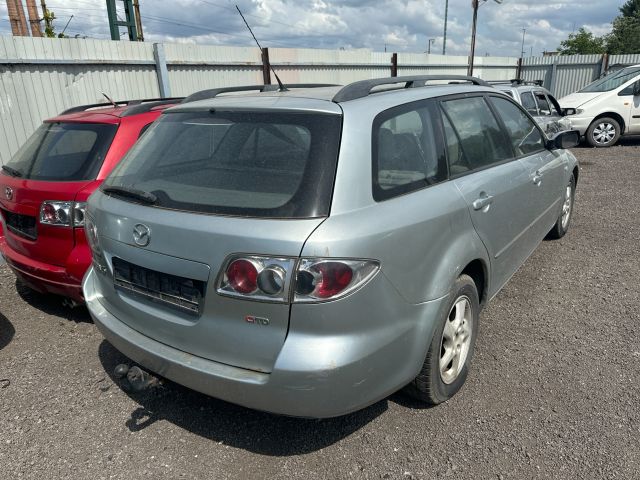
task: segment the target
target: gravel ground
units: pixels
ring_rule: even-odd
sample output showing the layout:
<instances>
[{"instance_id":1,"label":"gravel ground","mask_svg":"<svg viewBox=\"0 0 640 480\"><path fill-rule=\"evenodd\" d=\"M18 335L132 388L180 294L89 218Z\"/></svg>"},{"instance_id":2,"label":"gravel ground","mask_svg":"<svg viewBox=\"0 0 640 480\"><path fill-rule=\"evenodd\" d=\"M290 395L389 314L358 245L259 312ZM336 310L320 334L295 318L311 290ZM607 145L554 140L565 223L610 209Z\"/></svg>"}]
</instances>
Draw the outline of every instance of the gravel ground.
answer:
<instances>
[{"instance_id":1,"label":"gravel ground","mask_svg":"<svg viewBox=\"0 0 640 480\"><path fill-rule=\"evenodd\" d=\"M101 337L84 309L63 309L59 300L16 288L15 279L5 267L0 267L0 378L11 382L0 382L0 478L80 478L84 479L193 478L446 478L638 478L640 466L640 299L638 282L640 222L640 139L630 139L609 150L574 149L582 165L571 232L560 241L544 242L483 313L473 369L463 390L451 402L426 410L399 393L360 412L336 419L316 421L279 417L234 406L172 384L155 393L127 394L110 377L114 366L126 359Z\"/></svg>"}]
</instances>

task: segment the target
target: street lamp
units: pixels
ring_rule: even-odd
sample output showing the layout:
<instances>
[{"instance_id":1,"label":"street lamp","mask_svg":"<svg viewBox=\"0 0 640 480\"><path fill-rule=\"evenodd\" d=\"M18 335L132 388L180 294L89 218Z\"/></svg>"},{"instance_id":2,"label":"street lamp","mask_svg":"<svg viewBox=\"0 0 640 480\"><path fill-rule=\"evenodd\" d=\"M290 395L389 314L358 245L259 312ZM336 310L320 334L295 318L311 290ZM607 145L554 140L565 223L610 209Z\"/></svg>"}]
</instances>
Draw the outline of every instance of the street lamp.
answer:
<instances>
[{"instance_id":1,"label":"street lamp","mask_svg":"<svg viewBox=\"0 0 640 480\"><path fill-rule=\"evenodd\" d=\"M475 50L476 30L477 22L477 14L480 2L481 1L484 3L488 0L472 0L473 15L472 30L471 46L470 59L468 70L468 75L471 76L473 75L474 58ZM500 5L504 0L492 0Z\"/></svg>"}]
</instances>

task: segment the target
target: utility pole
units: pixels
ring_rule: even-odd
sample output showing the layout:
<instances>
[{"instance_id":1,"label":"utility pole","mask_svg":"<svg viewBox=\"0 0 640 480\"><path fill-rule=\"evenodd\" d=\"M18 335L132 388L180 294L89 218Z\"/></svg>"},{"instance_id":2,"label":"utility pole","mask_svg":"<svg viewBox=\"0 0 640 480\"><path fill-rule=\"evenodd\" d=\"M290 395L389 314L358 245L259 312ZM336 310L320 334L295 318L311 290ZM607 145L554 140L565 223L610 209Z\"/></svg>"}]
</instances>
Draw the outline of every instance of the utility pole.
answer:
<instances>
[{"instance_id":1,"label":"utility pole","mask_svg":"<svg viewBox=\"0 0 640 480\"><path fill-rule=\"evenodd\" d=\"M521 56L521 58L524 58L525 53L524 46L525 38L526 28L522 28L522 33L523 31L522 38Z\"/></svg>"},{"instance_id":2,"label":"utility pole","mask_svg":"<svg viewBox=\"0 0 640 480\"><path fill-rule=\"evenodd\" d=\"M45 25L45 37L49 37L53 36L53 18L52 14L48 11L45 0L41 0L42 14Z\"/></svg>"},{"instance_id":3,"label":"utility pole","mask_svg":"<svg viewBox=\"0 0 640 480\"><path fill-rule=\"evenodd\" d=\"M430 54L431 54L431 47L432 43L435 43L436 39L434 38L430 38L432 39L428 39L428 46L427 53Z\"/></svg>"},{"instance_id":4,"label":"utility pole","mask_svg":"<svg viewBox=\"0 0 640 480\"><path fill-rule=\"evenodd\" d=\"M448 11L448 6L449 0L445 0L445 9L444 26L443 47L442 54L445 55L446 53L446 47L447 31Z\"/></svg>"},{"instance_id":5,"label":"utility pole","mask_svg":"<svg viewBox=\"0 0 640 480\"><path fill-rule=\"evenodd\" d=\"M138 36L138 41L144 41L141 18L140 14L139 1L140 0L133 0L133 4L135 16L137 30Z\"/></svg>"},{"instance_id":6,"label":"utility pole","mask_svg":"<svg viewBox=\"0 0 640 480\"><path fill-rule=\"evenodd\" d=\"M477 14L479 6L480 0L472 0L473 16L472 26L471 45L471 49L469 61L468 71L468 75L471 76L473 75L474 62L475 50L476 37L477 19ZM504 0L492 0L500 5ZM483 0L481 1L485 2L488 0Z\"/></svg>"},{"instance_id":7,"label":"utility pole","mask_svg":"<svg viewBox=\"0 0 640 480\"><path fill-rule=\"evenodd\" d=\"M468 71L468 75L471 76L473 75L474 60L475 50L476 32L477 24L477 16L479 4L479 0L472 0L473 14L472 26L471 45L470 57L469 62Z\"/></svg>"}]
</instances>

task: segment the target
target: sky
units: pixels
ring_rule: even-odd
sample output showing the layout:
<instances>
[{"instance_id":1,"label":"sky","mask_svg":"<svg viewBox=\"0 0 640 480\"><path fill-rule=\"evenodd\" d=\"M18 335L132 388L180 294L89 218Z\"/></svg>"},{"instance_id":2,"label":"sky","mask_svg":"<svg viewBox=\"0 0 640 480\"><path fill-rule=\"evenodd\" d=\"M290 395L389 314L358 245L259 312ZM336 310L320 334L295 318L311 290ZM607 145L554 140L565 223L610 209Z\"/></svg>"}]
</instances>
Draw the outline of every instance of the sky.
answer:
<instances>
[{"instance_id":1,"label":"sky","mask_svg":"<svg viewBox=\"0 0 640 480\"><path fill-rule=\"evenodd\" d=\"M234 7L237 3L263 47L349 49L364 48L376 51L424 53L431 38L431 53L442 53L445 9L445 0L167 0L139 0L145 41L246 46L254 42ZM488 0L479 7L476 55L508 56L519 57L522 50L522 28L526 29L524 43L525 56L539 56L544 51L553 51L572 32L584 27L598 35L607 33L624 0L502 0L501 5L495 0ZM56 14L55 29L59 33L71 18L65 33L69 36L77 35L100 39L110 39L105 0L47 0L47 8ZM449 0L446 53L454 55L469 55L472 14L471 0ZM11 34L5 0L0 0L0 35ZM116 0L120 16L124 18L122 1Z\"/></svg>"}]
</instances>

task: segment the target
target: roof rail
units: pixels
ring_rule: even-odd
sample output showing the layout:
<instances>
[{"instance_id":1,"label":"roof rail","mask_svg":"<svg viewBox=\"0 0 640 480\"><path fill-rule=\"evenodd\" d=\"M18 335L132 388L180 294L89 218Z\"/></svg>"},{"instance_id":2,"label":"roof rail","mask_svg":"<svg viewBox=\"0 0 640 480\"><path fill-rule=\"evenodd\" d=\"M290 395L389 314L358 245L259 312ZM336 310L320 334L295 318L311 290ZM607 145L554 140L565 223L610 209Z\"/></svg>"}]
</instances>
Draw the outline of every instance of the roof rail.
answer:
<instances>
[{"instance_id":1,"label":"roof rail","mask_svg":"<svg viewBox=\"0 0 640 480\"><path fill-rule=\"evenodd\" d=\"M511 79L510 82L513 85L530 85L543 86L544 82L542 79L535 80L531 81L517 78L513 79Z\"/></svg>"},{"instance_id":2,"label":"roof rail","mask_svg":"<svg viewBox=\"0 0 640 480\"><path fill-rule=\"evenodd\" d=\"M469 82L479 86L490 86L487 82L475 77L459 75L422 75L418 76L391 77L359 81L347 85L337 92L332 101L336 103L352 100L365 97L369 95L374 87L382 85L391 85L399 83L405 83L404 88L409 88L424 87L428 81L439 80L448 80L454 82Z\"/></svg>"},{"instance_id":3,"label":"roof rail","mask_svg":"<svg viewBox=\"0 0 640 480\"><path fill-rule=\"evenodd\" d=\"M256 90L260 92L274 92L279 91L279 85L264 84L266 85L253 85L217 88L199 91L192 94L185 98L181 103L187 103L195 101L214 98L220 94L225 93L252 91ZM305 84L286 84L287 89L294 88L313 88L339 86L339 85L334 84L303 83Z\"/></svg>"},{"instance_id":4,"label":"roof rail","mask_svg":"<svg viewBox=\"0 0 640 480\"><path fill-rule=\"evenodd\" d=\"M162 98L142 99L118 101L111 103L109 102L105 103L89 104L70 108L60 113L62 115L81 112L96 108L112 107L117 106L141 106L148 107L141 104L148 104L152 102L155 104L149 106L149 110L159 105L171 103L176 103L182 100L183 97L176 97L172 98ZM145 109L142 109L135 113L144 113ZM122 116L126 116L130 115L127 110Z\"/></svg>"}]
</instances>

